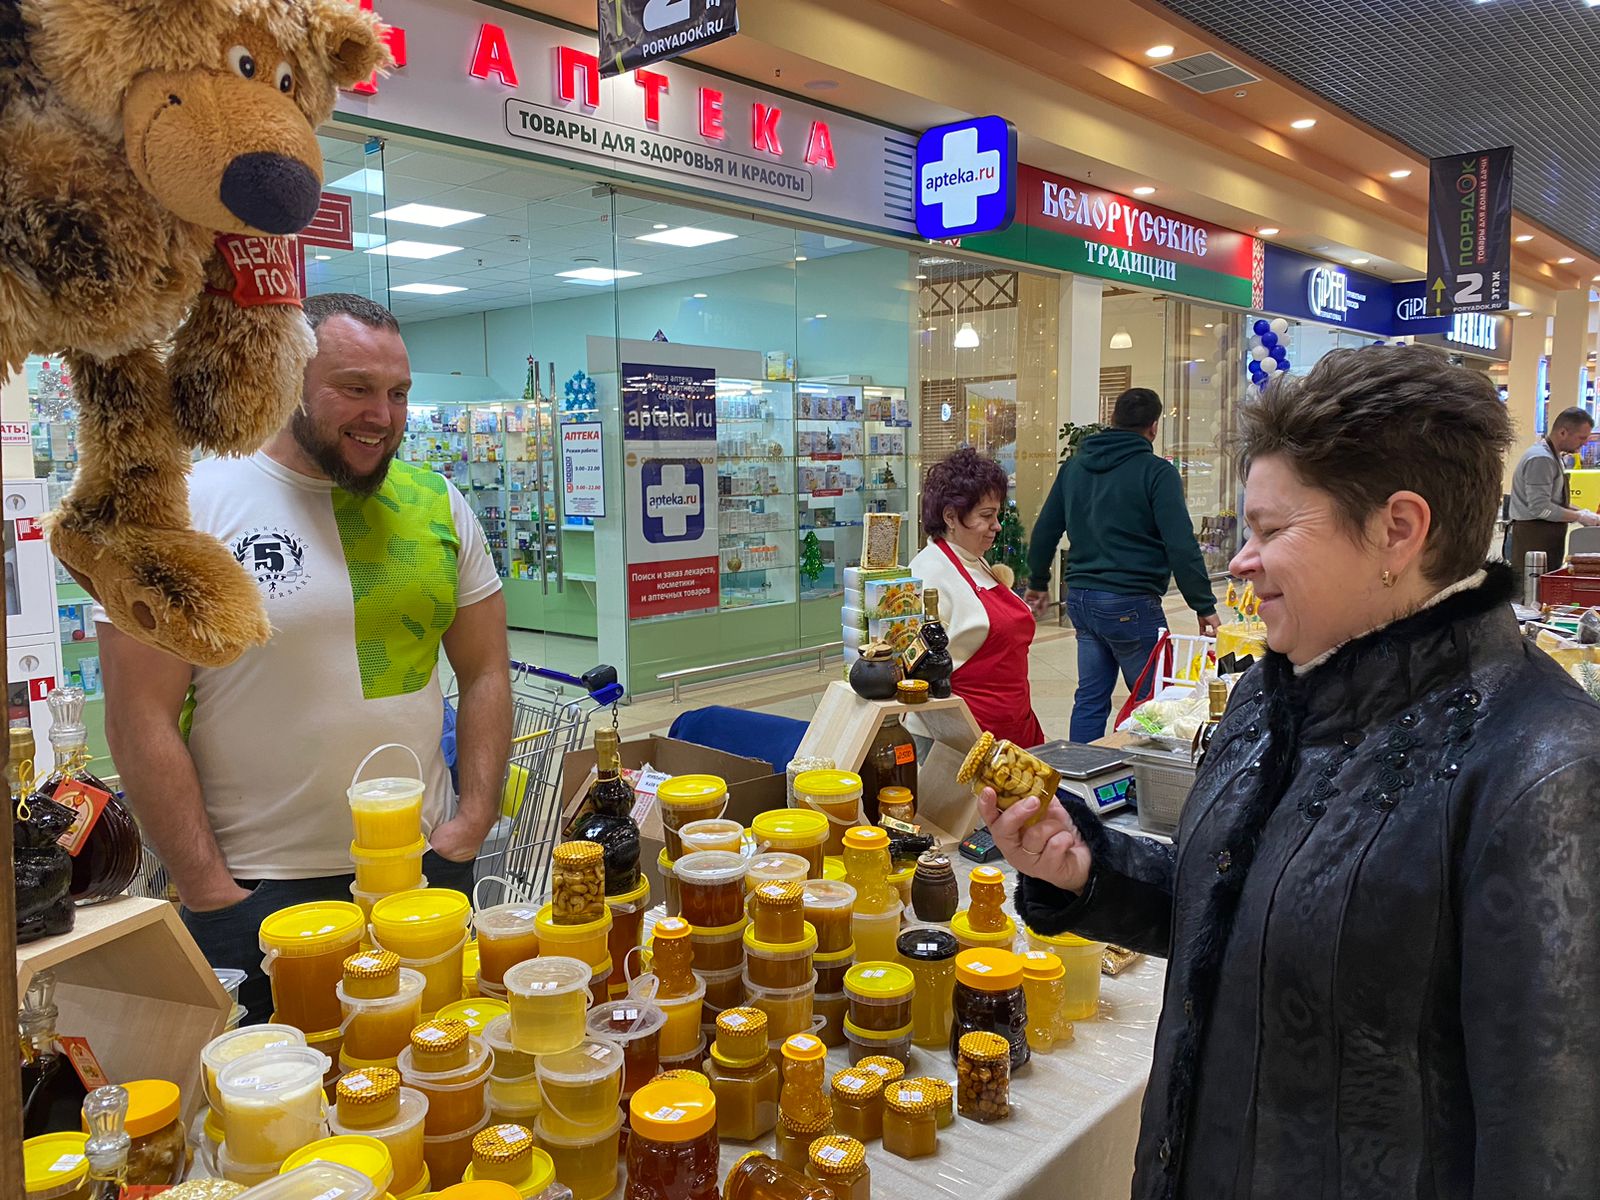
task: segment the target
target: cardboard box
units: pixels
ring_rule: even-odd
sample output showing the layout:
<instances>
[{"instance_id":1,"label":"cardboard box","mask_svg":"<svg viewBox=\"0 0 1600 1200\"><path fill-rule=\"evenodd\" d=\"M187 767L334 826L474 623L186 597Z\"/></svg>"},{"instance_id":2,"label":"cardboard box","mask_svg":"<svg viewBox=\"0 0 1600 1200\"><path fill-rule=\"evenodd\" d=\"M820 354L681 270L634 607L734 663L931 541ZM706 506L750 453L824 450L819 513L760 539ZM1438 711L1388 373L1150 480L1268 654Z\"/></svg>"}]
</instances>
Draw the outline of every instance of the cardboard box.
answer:
<instances>
[{"instance_id":1,"label":"cardboard box","mask_svg":"<svg viewBox=\"0 0 1600 1200\"><path fill-rule=\"evenodd\" d=\"M767 761L743 757L684 741L660 736L625 740L619 749L624 768L636 770L648 764L667 775L710 774L724 779L730 786L725 816L747 827L758 813L787 806L787 776L773 773ZM596 752L589 748L566 754L563 764L562 830L575 817L595 777ZM657 860L665 844L659 811L651 804L639 817L641 840L641 868L650 880L652 903L659 903L666 895Z\"/></svg>"}]
</instances>

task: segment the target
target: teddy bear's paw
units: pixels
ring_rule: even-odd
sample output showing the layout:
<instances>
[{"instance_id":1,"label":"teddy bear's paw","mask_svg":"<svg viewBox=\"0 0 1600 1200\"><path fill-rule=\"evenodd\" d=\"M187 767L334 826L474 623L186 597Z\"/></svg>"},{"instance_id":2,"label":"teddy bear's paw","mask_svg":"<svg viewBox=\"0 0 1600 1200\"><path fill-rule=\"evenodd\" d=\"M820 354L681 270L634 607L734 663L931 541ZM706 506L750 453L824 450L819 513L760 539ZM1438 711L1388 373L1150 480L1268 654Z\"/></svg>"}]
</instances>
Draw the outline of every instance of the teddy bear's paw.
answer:
<instances>
[{"instance_id":1,"label":"teddy bear's paw","mask_svg":"<svg viewBox=\"0 0 1600 1200\"><path fill-rule=\"evenodd\" d=\"M273 393L255 387L247 376L213 376L205 372L173 372L169 377L173 415L186 443L219 455L250 455L283 426L300 397L298 391Z\"/></svg>"},{"instance_id":2,"label":"teddy bear's paw","mask_svg":"<svg viewBox=\"0 0 1600 1200\"><path fill-rule=\"evenodd\" d=\"M201 667L227 666L249 647L265 644L271 633L258 585L220 542L208 535L182 529L126 529L94 553L92 547L67 546L87 589L99 598L113 624L132 637ZM58 539L66 532L69 543L79 535L57 529ZM90 549L89 562L78 556L79 549Z\"/></svg>"}]
</instances>

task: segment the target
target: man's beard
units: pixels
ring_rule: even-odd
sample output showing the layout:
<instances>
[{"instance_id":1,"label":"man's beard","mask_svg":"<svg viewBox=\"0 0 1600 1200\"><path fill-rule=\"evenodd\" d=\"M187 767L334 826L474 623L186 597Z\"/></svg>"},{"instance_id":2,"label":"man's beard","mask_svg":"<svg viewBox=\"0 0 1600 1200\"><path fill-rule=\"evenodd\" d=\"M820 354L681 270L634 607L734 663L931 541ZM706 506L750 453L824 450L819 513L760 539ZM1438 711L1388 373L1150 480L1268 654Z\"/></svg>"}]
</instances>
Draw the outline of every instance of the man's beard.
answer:
<instances>
[{"instance_id":1,"label":"man's beard","mask_svg":"<svg viewBox=\"0 0 1600 1200\"><path fill-rule=\"evenodd\" d=\"M378 467L364 475L353 471L342 454L341 435L335 433L332 439L325 437L310 414L301 406L294 410L291 420L291 432L301 448L322 470L336 486L361 498L372 496L382 486L397 449L388 452Z\"/></svg>"}]
</instances>

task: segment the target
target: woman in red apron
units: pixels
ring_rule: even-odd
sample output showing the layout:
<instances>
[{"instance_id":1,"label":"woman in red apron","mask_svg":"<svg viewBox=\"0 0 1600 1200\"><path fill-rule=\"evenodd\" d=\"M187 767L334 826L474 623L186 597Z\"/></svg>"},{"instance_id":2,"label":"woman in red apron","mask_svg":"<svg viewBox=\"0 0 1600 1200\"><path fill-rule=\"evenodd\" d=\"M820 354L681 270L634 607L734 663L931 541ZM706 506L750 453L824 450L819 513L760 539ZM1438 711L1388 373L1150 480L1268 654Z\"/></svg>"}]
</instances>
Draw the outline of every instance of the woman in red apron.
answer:
<instances>
[{"instance_id":1,"label":"woman in red apron","mask_svg":"<svg viewBox=\"0 0 1600 1200\"><path fill-rule=\"evenodd\" d=\"M995 542L1009 481L998 464L968 447L930 469L923 490L923 525L930 535L928 544L913 560L910 567L926 588L935 586L940 591L941 615L950 635L950 651L956 664L951 689L965 700L979 727L1023 747L1039 746L1046 738L1032 707L1028 658L1036 626L1032 609L1010 589L1011 571L1003 565L992 567L981 557Z\"/></svg>"}]
</instances>

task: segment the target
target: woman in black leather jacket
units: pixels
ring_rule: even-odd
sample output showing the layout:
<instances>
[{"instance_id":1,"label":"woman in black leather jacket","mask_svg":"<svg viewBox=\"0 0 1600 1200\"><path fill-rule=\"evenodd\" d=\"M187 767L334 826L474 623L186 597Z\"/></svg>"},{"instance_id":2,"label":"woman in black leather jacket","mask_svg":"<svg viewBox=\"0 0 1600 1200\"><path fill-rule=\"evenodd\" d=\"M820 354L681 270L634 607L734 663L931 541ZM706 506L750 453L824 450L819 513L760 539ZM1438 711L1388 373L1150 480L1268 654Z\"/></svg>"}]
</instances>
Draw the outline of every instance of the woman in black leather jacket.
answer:
<instances>
[{"instance_id":1,"label":"woman in black leather jacket","mask_svg":"<svg viewBox=\"0 0 1600 1200\"><path fill-rule=\"evenodd\" d=\"M1231 568L1256 587L1272 653L1236 685L1171 846L1105 829L1083 804L1053 802L1037 826L1023 828L1034 801L999 814L989 793L981 805L999 846L1021 873L1016 906L1032 928L1116 942L1170 959L1136 1158L1135 1197L1200 1199L1600 1198L1600 709L1547 657L1522 638L1508 603L1515 583L1504 565L1479 566L1491 535L1511 426L1489 381L1422 348L1376 347L1328 354L1306 378L1279 380L1240 416L1250 540Z\"/></svg>"}]
</instances>

